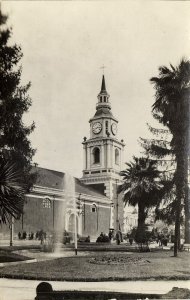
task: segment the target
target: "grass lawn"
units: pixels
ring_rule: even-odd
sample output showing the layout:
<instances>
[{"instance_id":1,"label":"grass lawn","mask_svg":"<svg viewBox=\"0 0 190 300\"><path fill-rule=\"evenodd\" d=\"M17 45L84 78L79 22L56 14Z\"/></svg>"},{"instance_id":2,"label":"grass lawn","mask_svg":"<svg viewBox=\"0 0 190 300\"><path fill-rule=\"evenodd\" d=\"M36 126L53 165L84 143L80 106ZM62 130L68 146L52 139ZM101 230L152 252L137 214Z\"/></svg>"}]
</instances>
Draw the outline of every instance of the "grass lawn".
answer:
<instances>
[{"instance_id":1,"label":"grass lawn","mask_svg":"<svg viewBox=\"0 0 190 300\"><path fill-rule=\"evenodd\" d=\"M9 266L0 268L0 276L3 277L26 278L30 279L49 280L97 281L102 280L139 280L152 279L159 280L166 279L171 280L190 279L190 253L186 252L180 252L178 258L172 257L173 253L170 251L156 251L158 252L138 253L129 254L125 253L105 253L93 253L92 255L86 256L66 257L34 263L22 265Z\"/></svg>"}]
</instances>

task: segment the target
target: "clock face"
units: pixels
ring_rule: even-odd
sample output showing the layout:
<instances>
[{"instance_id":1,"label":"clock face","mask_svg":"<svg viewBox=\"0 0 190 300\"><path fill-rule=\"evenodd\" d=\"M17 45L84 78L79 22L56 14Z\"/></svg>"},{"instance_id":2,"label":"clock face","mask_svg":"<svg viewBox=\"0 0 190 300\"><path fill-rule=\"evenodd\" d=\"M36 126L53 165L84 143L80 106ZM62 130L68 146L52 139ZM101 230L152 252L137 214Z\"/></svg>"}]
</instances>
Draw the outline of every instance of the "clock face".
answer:
<instances>
[{"instance_id":1,"label":"clock face","mask_svg":"<svg viewBox=\"0 0 190 300\"><path fill-rule=\"evenodd\" d=\"M113 135L116 135L117 131L117 126L114 122L111 126L111 128Z\"/></svg>"},{"instance_id":2,"label":"clock face","mask_svg":"<svg viewBox=\"0 0 190 300\"><path fill-rule=\"evenodd\" d=\"M102 126L100 122L97 122L93 124L92 129L93 133L97 134L101 132L102 128Z\"/></svg>"}]
</instances>

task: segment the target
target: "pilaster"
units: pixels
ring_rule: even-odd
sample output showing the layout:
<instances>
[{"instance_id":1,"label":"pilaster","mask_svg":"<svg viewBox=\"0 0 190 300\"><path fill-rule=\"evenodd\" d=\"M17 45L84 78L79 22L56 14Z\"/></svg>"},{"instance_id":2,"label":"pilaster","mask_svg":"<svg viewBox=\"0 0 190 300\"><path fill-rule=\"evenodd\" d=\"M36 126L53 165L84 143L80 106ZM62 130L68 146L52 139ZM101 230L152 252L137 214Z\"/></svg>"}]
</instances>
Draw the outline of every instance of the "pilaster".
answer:
<instances>
[{"instance_id":1,"label":"pilaster","mask_svg":"<svg viewBox=\"0 0 190 300\"><path fill-rule=\"evenodd\" d=\"M104 145L102 145L101 148L101 165L104 169L105 166L105 162L104 153Z\"/></svg>"},{"instance_id":2,"label":"pilaster","mask_svg":"<svg viewBox=\"0 0 190 300\"><path fill-rule=\"evenodd\" d=\"M87 148L87 152L86 150L87 154L87 169L90 169L91 163L91 157L90 148L88 144Z\"/></svg>"}]
</instances>

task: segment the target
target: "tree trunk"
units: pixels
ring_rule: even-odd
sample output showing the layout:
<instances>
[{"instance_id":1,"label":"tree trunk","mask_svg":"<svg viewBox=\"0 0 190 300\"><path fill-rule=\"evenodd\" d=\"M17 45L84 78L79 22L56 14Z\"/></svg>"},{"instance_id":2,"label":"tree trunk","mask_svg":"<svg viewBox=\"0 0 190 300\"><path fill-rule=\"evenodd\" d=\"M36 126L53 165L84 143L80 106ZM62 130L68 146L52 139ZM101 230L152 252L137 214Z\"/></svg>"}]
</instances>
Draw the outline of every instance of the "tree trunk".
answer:
<instances>
[{"instance_id":1,"label":"tree trunk","mask_svg":"<svg viewBox=\"0 0 190 300\"><path fill-rule=\"evenodd\" d=\"M184 173L185 168L185 158L183 154L184 152L182 151L177 153L179 154L175 156L177 157L176 158L177 164L175 177L176 191L176 206L175 211L176 209L175 222L175 231L174 250L174 257L177 257L178 250L180 246L180 226L181 212L182 200L184 197L184 196L185 176L184 178L185 172Z\"/></svg>"},{"instance_id":2,"label":"tree trunk","mask_svg":"<svg viewBox=\"0 0 190 300\"><path fill-rule=\"evenodd\" d=\"M190 190L188 184L188 172L190 165L190 160L189 162L190 156L190 117L189 119L190 113L190 102L188 98L188 100L186 110L186 119L185 117L186 122L186 126L185 143L185 193L184 202L185 220L185 243L190 243L190 193L189 195Z\"/></svg>"},{"instance_id":3,"label":"tree trunk","mask_svg":"<svg viewBox=\"0 0 190 300\"><path fill-rule=\"evenodd\" d=\"M185 195L185 243L190 243L190 208L189 189L187 185Z\"/></svg>"},{"instance_id":4,"label":"tree trunk","mask_svg":"<svg viewBox=\"0 0 190 300\"><path fill-rule=\"evenodd\" d=\"M181 208L180 210L181 204L181 199L179 191L178 191L176 207L176 211L175 226L175 232L174 249L174 257L177 257L178 250L179 246L180 232L180 224Z\"/></svg>"},{"instance_id":5,"label":"tree trunk","mask_svg":"<svg viewBox=\"0 0 190 300\"><path fill-rule=\"evenodd\" d=\"M184 203L185 219L185 243L190 243L190 199L188 183L188 158L186 161L185 179L185 194Z\"/></svg>"},{"instance_id":6,"label":"tree trunk","mask_svg":"<svg viewBox=\"0 0 190 300\"><path fill-rule=\"evenodd\" d=\"M141 229L145 227L146 214L144 205L141 200L140 202L139 200L138 207L138 229Z\"/></svg>"}]
</instances>

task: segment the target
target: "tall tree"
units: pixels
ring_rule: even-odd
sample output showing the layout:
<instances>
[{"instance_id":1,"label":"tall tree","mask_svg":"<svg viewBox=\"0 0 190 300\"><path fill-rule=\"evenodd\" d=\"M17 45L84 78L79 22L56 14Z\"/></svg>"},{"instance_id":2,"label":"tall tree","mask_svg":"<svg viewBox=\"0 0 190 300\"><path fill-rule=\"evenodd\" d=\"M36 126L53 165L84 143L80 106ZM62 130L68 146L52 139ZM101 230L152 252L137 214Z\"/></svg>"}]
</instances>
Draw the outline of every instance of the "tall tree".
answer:
<instances>
[{"instance_id":1,"label":"tall tree","mask_svg":"<svg viewBox=\"0 0 190 300\"><path fill-rule=\"evenodd\" d=\"M121 172L121 176L123 176L123 184L119 187L119 192L123 191L123 199L125 203L134 206L138 205L138 229L145 228L145 221L149 211L149 209L157 204L161 196L161 191L163 187L159 177L160 174L156 167L156 162L151 160L147 158L142 157L140 158L134 157L134 161L126 164L127 165L127 169Z\"/></svg>"},{"instance_id":2,"label":"tall tree","mask_svg":"<svg viewBox=\"0 0 190 300\"><path fill-rule=\"evenodd\" d=\"M12 32L12 30L6 26L7 16L3 14L0 7L0 84L0 156L0 164L4 165L4 161L11 161L14 166L22 173L22 178L29 188L33 181L34 176L30 174L31 162L33 156L35 152L28 138L29 134L34 130L34 122L29 126L25 126L23 122L23 114L28 111L28 110L31 105L31 100L28 94L28 90L31 84L21 85L21 77L22 69L19 63L22 57L21 47L15 44L10 44L10 39ZM6 210L5 208L1 210L1 214L2 220L8 219L3 217L2 212ZM15 216L13 210L9 210L9 213Z\"/></svg>"},{"instance_id":3,"label":"tall tree","mask_svg":"<svg viewBox=\"0 0 190 300\"><path fill-rule=\"evenodd\" d=\"M176 189L176 208L175 231L174 256L177 256L177 252L179 240L180 224L181 212L184 199L185 217L185 238L188 242L190 237L189 230L189 217L190 209L188 193L188 175L190 131L189 133L190 109L190 61L183 59L177 67L172 66L168 67L163 66L159 68L159 76L151 78L151 81L154 85L156 91L155 96L156 100L153 106L153 115L159 122L168 127L172 135L171 146L175 156L176 164L176 169L174 178Z\"/></svg>"},{"instance_id":4,"label":"tall tree","mask_svg":"<svg viewBox=\"0 0 190 300\"><path fill-rule=\"evenodd\" d=\"M155 220L161 220L169 224L174 224L175 220L175 214L174 210L175 202L174 197L175 193L174 182L174 175L176 168L175 157L173 151L171 147L171 134L168 128L159 128L161 129L154 128L147 124L149 130L152 134L154 138L148 139L140 138L139 141L144 150L144 154L150 158L150 159L154 160L157 165L157 167L160 172L160 177L162 181L165 191L164 197L159 200L161 201L157 203L155 210Z\"/></svg>"},{"instance_id":5,"label":"tall tree","mask_svg":"<svg viewBox=\"0 0 190 300\"><path fill-rule=\"evenodd\" d=\"M145 151L145 155L150 156L148 157L156 158L159 166L159 162L162 167L165 163L165 167L172 164L174 161L175 163L175 158L171 145L171 134L168 128L164 127L165 128L155 128L151 126L147 123L148 129L150 133L151 133L153 137L149 139L140 138L139 142L142 147L143 147ZM165 161L163 160L166 159Z\"/></svg>"}]
</instances>

